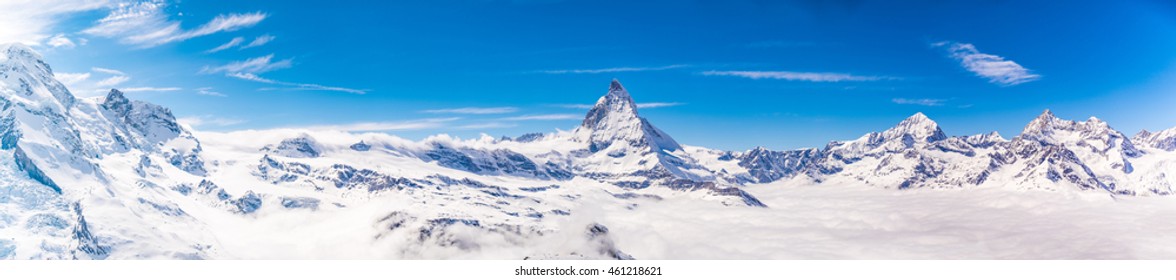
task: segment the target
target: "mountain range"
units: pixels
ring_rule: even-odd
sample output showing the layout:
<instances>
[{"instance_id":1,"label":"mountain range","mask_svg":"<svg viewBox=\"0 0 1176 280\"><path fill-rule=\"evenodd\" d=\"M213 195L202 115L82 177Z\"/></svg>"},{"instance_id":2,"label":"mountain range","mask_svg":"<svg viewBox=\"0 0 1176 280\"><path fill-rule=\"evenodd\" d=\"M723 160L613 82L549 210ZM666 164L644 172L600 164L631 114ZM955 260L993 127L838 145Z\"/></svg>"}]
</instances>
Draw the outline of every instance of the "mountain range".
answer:
<instances>
[{"instance_id":1,"label":"mountain range","mask_svg":"<svg viewBox=\"0 0 1176 280\"><path fill-rule=\"evenodd\" d=\"M1172 194L1176 176L1166 176L1176 163L1176 128L1127 136L1096 117L1083 121L1060 120L1048 110L1028 123L1020 134L1008 140L997 133L950 137L931 119L919 112L884 131L868 133L854 140L829 142L825 147L783 151L758 148L746 151L725 151L681 144L640 115L632 95L615 79L575 130L500 138L458 139L442 134L414 142L386 134L282 129L220 133L195 131L179 123L167 107L129 99L116 88L99 98L77 98L54 77L51 67L27 45L0 45L0 205L0 259L184 259L273 257L256 251L282 252L291 257L346 258L357 255L393 258L559 258L628 259L638 257L625 252L607 226L608 215L625 215L656 204L717 204L732 208L773 208L746 190L753 188L798 185L838 186L850 185L898 191L918 189L993 189L1119 196L1162 196ZM335 255L306 255L325 250ZM335 243L364 244L349 248Z\"/></svg>"}]
</instances>

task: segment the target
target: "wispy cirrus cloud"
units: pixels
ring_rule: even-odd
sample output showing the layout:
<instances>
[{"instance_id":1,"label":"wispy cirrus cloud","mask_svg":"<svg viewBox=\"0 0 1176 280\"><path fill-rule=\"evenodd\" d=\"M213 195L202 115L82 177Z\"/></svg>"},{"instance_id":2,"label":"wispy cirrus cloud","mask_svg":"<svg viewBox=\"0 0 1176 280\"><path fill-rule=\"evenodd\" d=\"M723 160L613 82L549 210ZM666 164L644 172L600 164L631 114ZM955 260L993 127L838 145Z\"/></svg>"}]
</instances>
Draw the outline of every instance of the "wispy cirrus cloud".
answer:
<instances>
[{"instance_id":1,"label":"wispy cirrus cloud","mask_svg":"<svg viewBox=\"0 0 1176 280\"><path fill-rule=\"evenodd\" d=\"M266 35L258 36L247 44L242 45L246 41L244 37L234 37L229 41L212 49L210 49L204 52L206 54L216 53L222 51L239 46L241 50L262 46L267 44L277 38L271 35Z\"/></svg>"},{"instance_id":2,"label":"wispy cirrus cloud","mask_svg":"<svg viewBox=\"0 0 1176 280\"><path fill-rule=\"evenodd\" d=\"M118 70L106 68L96 67L92 67L91 70L92 71L105 74L116 75L120 75L124 76L127 75L125 72Z\"/></svg>"},{"instance_id":3,"label":"wispy cirrus cloud","mask_svg":"<svg viewBox=\"0 0 1176 280\"><path fill-rule=\"evenodd\" d=\"M75 48L78 44L71 39L67 37L63 34L58 34L49 38L46 42L47 45L54 48ZM79 39L82 44L86 43L84 39Z\"/></svg>"},{"instance_id":4,"label":"wispy cirrus cloud","mask_svg":"<svg viewBox=\"0 0 1176 280\"><path fill-rule=\"evenodd\" d=\"M514 107L464 107L462 108L456 108L434 109L421 111L427 113L440 114L444 113L453 114L499 114L512 113L518 111L518 108Z\"/></svg>"},{"instance_id":5,"label":"wispy cirrus cloud","mask_svg":"<svg viewBox=\"0 0 1176 280\"><path fill-rule=\"evenodd\" d=\"M582 115L568 114L545 114L541 115L528 115L502 118L502 120L513 121L526 121L559 120L571 120L582 119L583 117Z\"/></svg>"},{"instance_id":6,"label":"wispy cirrus cloud","mask_svg":"<svg viewBox=\"0 0 1176 280\"><path fill-rule=\"evenodd\" d=\"M60 22L74 14L99 10L108 9L114 4L114 0L55 0L53 1L0 1L0 26L0 42L17 42L32 46L47 45L51 47L72 47L80 44L62 34L52 35L55 28Z\"/></svg>"},{"instance_id":7,"label":"wispy cirrus cloud","mask_svg":"<svg viewBox=\"0 0 1176 280\"><path fill-rule=\"evenodd\" d=\"M77 85L84 81L88 80L92 74L88 72L82 73L55 72L54 75L57 80L63 84L68 88L72 90L77 87Z\"/></svg>"},{"instance_id":8,"label":"wispy cirrus cloud","mask_svg":"<svg viewBox=\"0 0 1176 280\"><path fill-rule=\"evenodd\" d=\"M415 130L428 129L441 127L447 124L460 119L456 117L449 118L435 118L388 122L363 122L344 124L316 125L309 126L295 127L296 128L311 130L328 130L356 132L375 131L392 131Z\"/></svg>"},{"instance_id":9,"label":"wispy cirrus cloud","mask_svg":"<svg viewBox=\"0 0 1176 280\"><path fill-rule=\"evenodd\" d=\"M1038 80L1041 76L1013 61L1000 56L989 54L979 52L973 44L947 41L933 43L931 47L942 48L946 48L949 57L958 61L962 67L980 77L987 79L991 83L1003 86L1011 86Z\"/></svg>"},{"instance_id":10,"label":"wispy cirrus cloud","mask_svg":"<svg viewBox=\"0 0 1176 280\"><path fill-rule=\"evenodd\" d=\"M941 106L945 104L946 100L942 99L929 99L925 98L921 99L896 98L895 98L894 97L891 101L896 104L912 105L931 106Z\"/></svg>"},{"instance_id":11,"label":"wispy cirrus cloud","mask_svg":"<svg viewBox=\"0 0 1176 280\"><path fill-rule=\"evenodd\" d=\"M105 87L103 88L113 87L123 83L130 80L130 77L122 75L114 76L99 81L94 84L98 87Z\"/></svg>"},{"instance_id":12,"label":"wispy cirrus cloud","mask_svg":"<svg viewBox=\"0 0 1176 280\"><path fill-rule=\"evenodd\" d=\"M487 122L485 123L478 123L463 125L455 127L457 129L469 130L476 129L504 128L515 127L518 125L513 123L493 122Z\"/></svg>"},{"instance_id":13,"label":"wispy cirrus cloud","mask_svg":"<svg viewBox=\"0 0 1176 280\"><path fill-rule=\"evenodd\" d=\"M121 43L142 48L149 48L169 43L183 41L194 38L222 32L233 31L253 26L266 19L269 15L260 12L218 15L208 22L195 28L189 29L182 28L180 21L170 19L169 14L165 10L167 2L160 0L131 3L121 3L105 17L97 21L95 25L81 32L89 35L110 38L116 38Z\"/></svg>"},{"instance_id":14,"label":"wispy cirrus cloud","mask_svg":"<svg viewBox=\"0 0 1176 280\"><path fill-rule=\"evenodd\" d=\"M120 88L119 90L123 92L129 93L140 92L170 92L183 90L183 88L177 87L130 87L126 88Z\"/></svg>"},{"instance_id":15,"label":"wispy cirrus cloud","mask_svg":"<svg viewBox=\"0 0 1176 280\"><path fill-rule=\"evenodd\" d=\"M288 68L292 67L292 59L288 59L273 61L274 54L268 55L249 59L242 61L235 61L224 65L216 66L205 66L198 72L201 74L228 73L249 73L256 74L263 73L275 70Z\"/></svg>"},{"instance_id":16,"label":"wispy cirrus cloud","mask_svg":"<svg viewBox=\"0 0 1176 280\"><path fill-rule=\"evenodd\" d=\"M250 43L240 47L241 50L265 45L277 38L271 35L266 35L258 36L252 41Z\"/></svg>"},{"instance_id":17,"label":"wispy cirrus cloud","mask_svg":"<svg viewBox=\"0 0 1176 280\"><path fill-rule=\"evenodd\" d=\"M676 106L685 105L685 103L675 102L652 102L648 103L638 103L636 104L637 108L654 108L671 107Z\"/></svg>"},{"instance_id":18,"label":"wispy cirrus cloud","mask_svg":"<svg viewBox=\"0 0 1176 280\"><path fill-rule=\"evenodd\" d=\"M228 96L224 94L216 91L214 91L212 87L201 87L203 88L198 88L196 89L196 93L200 95L204 95L222 97Z\"/></svg>"},{"instance_id":19,"label":"wispy cirrus cloud","mask_svg":"<svg viewBox=\"0 0 1176 280\"><path fill-rule=\"evenodd\" d=\"M243 123L246 121L239 119L217 117L209 115L205 115L203 116L190 116L178 118L177 121L188 125L191 127L221 127L234 125Z\"/></svg>"},{"instance_id":20,"label":"wispy cirrus cloud","mask_svg":"<svg viewBox=\"0 0 1176 280\"><path fill-rule=\"evenodd\" d=\"M121 91L129 93L134 92L165 92L182 90L182 88L175 87L141 86L118 88L132 79L131 76L123 71L114 69L98 67L92 67L89 72L76 73L62 72L54 73L55 77L73 93L81 97L100 96L108 92L113 88L117 88Z\"/></svg>"},{"instance_id":21,"label":"wispy cirrus cloud","mask_svg":"<svg viewBox=\"0 0 1176 280\"><path fill-rule=\"evenodd\" d=\"M218 52L232 48L241 44L246 40L242 37L234 37L230 41L223 44L212 49L206 51L203 53L209 54Z\"/></svg>"},{"instance_id":22,"label":"wispy cirrus cloud","mask_svg":"<svg viewBox=\"0 0 1176 280\"><path fill-rule=\"evenodd\" d=\"M236 72L234 73L227 73L226 76L239 79L256 82L275 85L284 86L286 87L278 87L262 88L258 90L282 90L305 91L331 91L358 94L365 94L370 90L362 89L358 89L339 87L327 86L316 84L287 82L274 80L261 77L253 73L246 73Z\"/></svg>"},{"instance_id":23,"label":"wispy cirrus cloud","mask_svg":"<svg viewBox=\"0 0 1176 280\"><path fill-rule=\"evenodd\" d=\"M739 77L753 79L768 79L813 82L860 82L869 81L895 80L899 79L895 77L879 76L866 76L843 73L821 72L805 72L783 71L719 71L713 70L699 73L705 76L726 76Z\"/></svg>"},{"instance_id":24,"label":"wispy cirrus cloud","mask_svg":"<svg viewBox=\"0 0 1176 280\"><path fill-rule=\"evenodd\" d=\"M204 74L224 73L228 77L249 81L273 85L283 86L262 88L258 90L312 91L328 91L343 92L357 94L365 94L370 90L330 86L310 83L304 83L281 81L265 78L258 75L259 73L263 73L275 70L284 69L292 67L292 59L288 59L273 61L274 54L258 57L242 61L235 61L224 65L216 66L205 66L197 73Z\"/></svg>"},{"instance_id":25,"label":"wispy cirrus cloud","mask_svg":"<svg viewBox=\"0 0 1176 280\"><path fill-rule=\"evenodd\" d=\"M552 106L571 109L589 109L593 108L594 104L557 104Z\"/></svg>"},{"instance_id":26,"label":"wispy cirrus cloud","mask_svg":"<svg viewBox=\"0 0 1176 280\"><path fill-rule=\"evenodd\" d=\"M571 69L545 70L535 71L535 72L547 74L595 74L606 73L629 72L658 71L680 68L689 67L689 65L678 64L676 65L670 65L654 67L615 67L609 68L587 69Z\"/></svg>"}]
</instances>

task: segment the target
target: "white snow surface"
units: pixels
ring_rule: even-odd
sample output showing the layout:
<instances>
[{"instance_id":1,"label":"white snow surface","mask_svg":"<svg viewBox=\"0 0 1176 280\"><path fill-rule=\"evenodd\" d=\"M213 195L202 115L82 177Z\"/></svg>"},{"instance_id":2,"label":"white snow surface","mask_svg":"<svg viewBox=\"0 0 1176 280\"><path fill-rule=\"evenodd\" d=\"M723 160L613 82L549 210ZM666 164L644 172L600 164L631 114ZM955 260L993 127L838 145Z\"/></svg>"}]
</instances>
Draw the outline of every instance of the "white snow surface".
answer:
<instances>
[{"instance_id":1,"label":"white snow surface","mask_svg":"<svg viewBox=\"0 0 1176 280\"><path fill-rule=\"evenodd\" d=\"M857 140L832 142L824 149L724 151L679 144L638 114L632 98L616 80L576 130L549 133L519 141L485 136L468 140L440 134L416 142L387 134L288 129L204 133L178 123L165 107L127 99L117 90L103 98L77 99L58 83L40 56L21 44L0 47L0 140L0 259L791 259L1176 259L1174 180L1176 153L1159 144L1168 132L1137 136L1140 146L1095 117L1084 122L1063 121L1046 112L1010 141L995 133L950 138L933 120L919 113L882 132L869 133Z\"/></svg>"}]
</instances>

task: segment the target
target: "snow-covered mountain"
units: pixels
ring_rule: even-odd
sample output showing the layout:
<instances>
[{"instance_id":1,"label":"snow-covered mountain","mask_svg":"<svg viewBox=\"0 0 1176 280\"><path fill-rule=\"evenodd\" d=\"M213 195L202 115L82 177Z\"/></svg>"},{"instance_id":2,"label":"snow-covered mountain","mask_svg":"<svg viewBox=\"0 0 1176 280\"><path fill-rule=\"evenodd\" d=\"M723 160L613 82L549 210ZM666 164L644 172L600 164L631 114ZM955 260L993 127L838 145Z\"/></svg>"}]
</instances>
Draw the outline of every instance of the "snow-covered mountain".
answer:
<instances>
[{"instance_id":1,"label":"snow-covered mountain","mask_svg":"<svg viewBox=\"0 0 1176 280\"><path fill-rule=\"evenodd\" d=\"M1062 191L1098 191L1124 195L1167 195L1172 193L1171 181L1167 179L1171 169L1166 168L1173 156L1164 149L1164 136L1144 134L1135 137L1153 149L1138 149L1132 140L1095 117L1083 122L1061 120L1047 110L1027 125L1021 134L1011 140L1006 140L995 132L973 136L948 137L935 122L919 112L886 131L869 133L853 141L833 141L824 148L774 152L758 149L732 156L728 160L737 160L754 182L768 182L786 178L802 177L806 180L831 184L864 184L887 188L958 188L965 187L1031 189Z\"/></svg>"},{"instance_id":2,"label":"snow-covered mountain","mask_svg":"<svg viewBox=\"0 0 1176 280\"><path fill-rule=\"evenodd\" d=\"M1170 128L1155 133L1143 130L1138 133L1131 140L1139 145L1168 151L1172 151L1176 150L1176 128Z\"/></svg>"},{"instance_id":3,"label":"snow-covered mountain","mask_svg":"<svg viewBox=\"0 0 1176 280\"><path fill-rule=\"evenodd\" d=\"M738 227L763 221L741 221L719 212L761 215L773 207L748 191L757 188L866 186L870 189L973 189L1028 190L1116 196L1171 195L1176 176L1166 174L1176 162L1172 130L1127 137L1096 118L1081 122L1061 120L1046 111L1010 141L994 133L952 137L921 112L882 132L873 132L851 141L833 141L824 147L779 152L761 148L738 152L683 145L641 116L631 94L615 79L575 130L500 138L459 139L442 134L414 142L386 134L285 129L220 133L194 131L180 124L166 107L129 99L117 89L99 98L77 98L55 78L49 65L26 45L0 45L0 208L0 259L211 258L635 258L670 255L678 249L647 245L672 236L690 236L691 231L648 231L652 229L722 223ZM707 246L720 246L727 241L707 239Z\"/></svg>"},{"instance_id":4,"label":"snow-covered mountain","mask_svg":"<svg viewBox=\"0 0 1176 280\"><path fill-rule=\"evenodd\" d=\"M611 83L608 93L600 98L587 114L580 127L576 129L574 133L579 141L588 143L589 151L594 152L604 151L608 154L619 157L627 153L652 153L669 152L681 150L681 146L668 135L655 127L648 121L638 115L636 103L628 92L619 81L614 79Z\"/></svg>"}]
</instances>

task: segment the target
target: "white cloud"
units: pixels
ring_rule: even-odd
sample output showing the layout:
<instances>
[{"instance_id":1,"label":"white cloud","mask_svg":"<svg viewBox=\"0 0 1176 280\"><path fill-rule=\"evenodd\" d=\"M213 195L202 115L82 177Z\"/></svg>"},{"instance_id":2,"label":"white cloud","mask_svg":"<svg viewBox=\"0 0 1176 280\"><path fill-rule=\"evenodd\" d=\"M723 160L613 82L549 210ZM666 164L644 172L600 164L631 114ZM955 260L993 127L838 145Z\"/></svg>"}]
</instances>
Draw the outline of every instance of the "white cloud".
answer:
<instances>
[{"instance_id":1,"label":"white cloud","mask_svg":"<svg viewBox=\"0 0 1176 280\"><path fill-rule=\"evenodd\" d=\"M957 60L964 68L980 77L988 79L989 82L1003 86L1011 86L1037 80L1042 76L1033 73L1028 69L1015 62L996 55L981 53L977 49L973 44L945 41L932 44L933 47L946 47L950 57Z\"/></svg>"},{"instance_id":2,"label":"white cloud","mask_svg":"<svg viewBox=\"0 0 1176 280\"><path fill-rule=\"evenodd\" d=\"M674 102L651 102L649 103L638 103L636 104L637 108L655 108L668 107L684 105L684 103Z\"/></svg>"},{"instance_id":3,"label":"white cloud","mask_svg":"<svg viewBox=\"0 0 1176 280\"><path fill-rule=\"evenodd\" d=\"M82 82L88 80L92 74L87 72L88 73L74 73L58 72L54 74L55 78L63 84L68 88L73 88Z\"/></svg>"},{"instance_id":4,"label":"white cloud","mask_svg":"<svg viewBox=\"0 0 1176 280\"><path fill-rule=\"evenodd\" d=\"M594 105L590 104L559 104L553 106L559 107L573 109L589 109L593 108Z\"/></svg>"},{"instance_id":5,"label":"white cloud","mask_svg":"<svg viewBox=\"0 0 1176 280\"><path fill-rule=\"evenodd\" d=\"M841 73L815 72L770 71L705 71L700 74L707 76L730 76L754 79L771 79L795 81L820 82L854 82L867 81L894 80L898 78L879 76L863 76Z\"/></svg>"},{"instance_id":6,"label":"white cloud","mask_svg":"<svg viewBox=\"0 0 1176 280\"><path fill-rule=\"evenodd\" d=\"M128 93L141 92L164 92L179 91L183 89L179 87L130 87L128 88L122 88L118 90Z\"/></svg>"},{"instance_id":7,"label":"white cloud","mask_svg":"<svg viewBox=\"0 0 1176 280\"><path fill-rule=\"evenodd\" d=\"M275 37L276 36L268 35L269 34L257 37L252 41L248 44L241 47L240 49L245 49L262 46L272 41L277 38Z\"/></svg>"},{"instance_id":8,"label":"white cloud","mask_svg":"<svg viewBox=\"0 0 1176 280\"><path fill-rule=\"evenodd\" d=\"M55 26L63 19L72 14L103 9L112 6L113 0L5 0L0 2L0 26L0 42L18 42L33 46L38 46L44 44L54 47L68 47L77 44L63 35L49 36L54 33Z\"/></svg>"},{"instance_id":9,"label":"white cloud","mask_svg":"<svg viewBox=\"0 0 1176 280\"><path fill-rule=\"evenodd\" d=\"M219 52L239 45L246 40L242 37L235 37L229 41L219 46L209 50L208 50L203 53L209 54Z\"/></svg>"},{"instance_id":10,"label":"white cloud","mask_svg":"<svg viewBox=\"0 0 1176 280\"><path fill-rule=\"evenodd\" d=\"M512 123L490 122L487 123L478 123L458 126L457 129L464 129L466 130L479 129L504 128L515 127L518 125Z\"/></svg>"},{"instance_id":11,"label":"white cloud","mask_svg":"<svg viewBox=\"0 0 1176 280\"><path fill-rule=\"evenodd\" d=\"M214 92L212 87L204 87L200 88L197 88L197 94L204 95L222 97L226 97L227 95L215 91Z\"/></svg>"},{"instance_id":12,"label":"white cloud","mask_svg":"<svg viewBox=\"0 0 1176 280\"><path fill-rule=\"evenodd\" d=\"M57 34L47 40L46 44L54 48L72 48L78 46L72 40L68 38L63 34Z\"/></svg>"},{"instance_id":13,"label":"white cloud","mask_svg":"<svg viewBox=\"0 0 1176 280\"><path fill-rule=\"evenodd\" d=\"M105 17L97 21L95 25L83 31L85 34L102 37L117 38L121 43L146 48L208 35L221 32L235 31L239 29L253 26L265 19L268 15L259 12L240 14L220 14L208 22L196 28L186 30L181 27L181 22L169 19L169 15L165 10L167 3L161 0L132 3L121 3Z\"/></svg>"},{"instance_id":14,"label":"white cloud","mask_svg":"<svg viewBox=\"0 0 1176 280\"><path fill-rule=\"evenodd\" d=\"M177 121L181 123L186 124L191 127L218 127L229 126L244 123L244 120L227 118L215 117L206 115L204 116L191 116L178 118Z\"/></svg>"},{"instance_id":15,"label":"white cloud","mask_svg":"<svg viewBox=\"0 0 1176 280\"><path fill-rule=\"evenodd\" d=\"M236 61L225 65L217 66L205 66L199 73L203 74L224 73L247 73L252 74L263 73L274 70L289 68L292 66L292 59L288 59L277 61L273 61L274 54L254 58L243 61Z\"/></svg>"},{"instance_id":16,"label":"white cloud","mask_svg":"<svg viewBox=\"0 0 1176 280\"><path fill-rule=\"evenodd\" d=\"M100 87L113 87L123 83L131 79L127 76L113 76L108 78L101 80L95 83L95 86Z\"/></svg>"},{"instance_id":17,"label":"white cloud","mask_svg":"<svg viewBox=\"0 0 1176 280\"><path fill-rule=\"evenodd\" d=\"M281 84L289 86L291 87L271 87L261 88L258 90L267 91L329 91L342 92L356 94L365 94L370 90L366 89L356 89L340 87L327 86L315 84L290 83L282 82L277 82Z\"/></svg>"},{"instance_id":18,"label":"white cloud","mask_svg":"<svg viewBox=\"0 0 1176 280\"><path fill-rule=\"evenodd\" d=\"M656 71L687 67L690 65L666 65L668 66L652 67L620 67L596 69L574 69L552 70L548 70L536 71L538 72L548 74L595 74L604 73L627 72Z\"/></svg>"},{"instance_id":19,"label":"white cloud","mask_svg":"<svg viewBox=\"0 0 1176 280\"><path fill-rule=\"evenodd\" d=\"M894 98L891 102L898 104L912 105L931 106L943 106L946 100L942 99L916 99L898 98Z\"/></svg>"},{"instance_id":20,"label":"white cloud","mask_svg":"<svg viewBox=\"0 0 1176 280\"><path fill-rule=\"evenodd\" d=\"M55 78L68 88L71 92L80 97L100 96L106 93L111 89L123 84L132 79L131 75L119 70L97 67L92 67L91 72L79 73L73 73L61 72L55 73ZM182 90L182 88L176 87L163 87L140 86L136 87L119 88L119 90L127 93L134 92L165 92Z\"/></svg>"},{"instance_id":21,"label":"white cloud","mask_svg":"<svg viewBox=\"0 0 1176 280\"><path fill-rule=\"evenodd\" d=\"M437 109L427 110L421 111L427 113L439 113L462 114L499 114L510 113L518 111L518 109L514 107L466 107L464 108L457 108Z\"/></svg>"},{"instance_id":22,"label":"white cloud","mask_svg":"<svg viewBox=\"0 0 1176 280\"><path fill-rule=\"evenodd\" d=\"M346 124L320 125L297 127L296 128L311 130L328 130L357 132L370 131L388 131L411 130L417 130L435 128L440 127L446 124L461 119L454 117L452 118L436 118L391 122L365 122Z\"/></svg>"},{"instance_id":23,"label":"white cloud","mask_svg":"<svg viewBox=\"0 0 1176 280\"><path fill-rule=\"evenodd\" d=\"M244 80L257 82L271 84L276 84L280 82L264 78L263 78L252 73L227 73L226 76L240 79Z\"/></svg>"},{"instance_id":24,"label":"white cloud","mask_svg":"<svg viewBox=\"0 0 1176 280\"><path fill-rule=\"evenodd\" d=\"M119 70L97 67L93 67L92 66L91 71L107 74L114 75L123 75L123 76L127 75L127 74Z\"/></svg>"},{"instance_id":25,"label":"white cloud","mask_svg":"<svg viewBox=\"0 0 1176 280\"><path fill-rule=\"evenodd\" d=\"M333 91L357 94L365 94L370 90L362 89L356 89L339 87L325 86L316 84L298 83L278 81L264 78L252 73L227 73L226 76L244 80L257 82L261 83L288 86L284 88L263 88L259 90L288 90L311 91Z\"/></svg>"},{"instance_id":26,"label":"white cloud","mask_svg":"<svg viewBox=\"0 0 1176 280\"><path fill-rule=\"evenodd\" d=\"M581 119L584 117L580 115L568 114L548 114L544 115L528 115L504 118L501 120L516 121L544 120L570 120Z\"/></svg>"}]
</instances>

